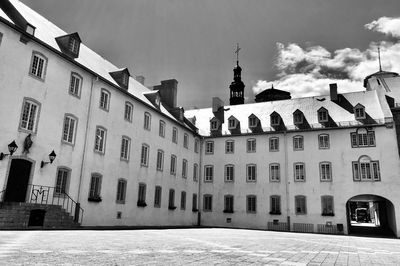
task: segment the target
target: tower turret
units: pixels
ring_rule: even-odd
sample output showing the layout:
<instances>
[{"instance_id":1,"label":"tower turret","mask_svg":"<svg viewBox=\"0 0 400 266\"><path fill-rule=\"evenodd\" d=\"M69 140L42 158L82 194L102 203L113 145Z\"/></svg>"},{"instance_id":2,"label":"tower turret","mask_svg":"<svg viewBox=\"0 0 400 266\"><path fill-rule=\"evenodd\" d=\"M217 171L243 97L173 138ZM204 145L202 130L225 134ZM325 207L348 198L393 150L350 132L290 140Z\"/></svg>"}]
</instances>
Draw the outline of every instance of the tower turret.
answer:
<instances>
[{"instance_id":1,"label":"tower turret","mask_svg":"<svg viewBox=\"0 0 400 266\"><path fill-rule=\"evenodd\" d=\"M245 86L241 79L241 73L242 69L239 65L239 59L238 57L240 49L241 49L237 43L237 48L235 52L237 56L236 66L235 66L233 70L234 74L234 79L230 86L229 85L230 91L230 105L234 105L243 104L244 102L244 88Z\"/></svg>"}]
</instances>

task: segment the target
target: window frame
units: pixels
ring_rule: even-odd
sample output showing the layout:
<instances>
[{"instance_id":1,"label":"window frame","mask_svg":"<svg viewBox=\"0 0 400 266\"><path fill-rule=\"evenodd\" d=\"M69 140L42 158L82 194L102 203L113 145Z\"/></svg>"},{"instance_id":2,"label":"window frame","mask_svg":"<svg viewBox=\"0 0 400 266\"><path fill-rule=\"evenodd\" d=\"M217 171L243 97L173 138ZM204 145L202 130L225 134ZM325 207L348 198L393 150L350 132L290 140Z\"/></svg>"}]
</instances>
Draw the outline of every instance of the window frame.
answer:
<instances>
[{"instance_id":1,"label":"window frame","mask_svg":"<svg viewBox=\"0 0 400 266\"><path fill-rule=\"evenodd\" d=\"M138 185L138 190L137 203L139 204L144 203L143 205L147 205L146 203L147 185L145 183L141 182ZM144 207L146 206L142 206Z\"/></svg>"},{"instance_id":2,"label":"window frame","mask_svg":"<svg viewBox=\"0 0 400 266\"><path fill-rule=\"evenodd\" d=\"M217 131L219 127L219 123L217 119L214 118L210 120L210 131Z\"/></svg>"},{"instance_id":3,"label":"window frame","mask_svg":"<svg viewBox=\"0 0 400 266\"><path fill-rule=\"evenodd\" d=\"M224 181L228 183L233 183L235 180L235 165L233 164L226 164L224 167ZM227 174L231 172L227 170L229 169L228 168L231 168L232 169L231 173L232 175L230 176ZM228 178L229 177L231 178Z\"/></svg>"},{"instance_id":4,"label":"window frame","mask_svg":"<svg viewBox=\"0 0 400 266\"><path fill-rule=\"evenodd\" d=\"M166 125L165 121L161 120L159 122L159 136L163 138L165 138Z\"/></svg>"},{"instance_id":5,"label":"window frame","mask_svg":"<svg viewBox=\"0 0 400 266\"><path fill-rule=\"evenodd\" d=\"M47 67L48 63L48 59L43 53L36 51L32 51L32 53L30 65L28 75L40 81L44 82L46 77ZM37 75L39 63L39 60L43 60L43 63L40 75ZM35 73L33 73L33 65L35 60L34 59L36 56L38 59Z\"/></svg>"},{"instance_id":6,"label":"window frame","mask_svg":"<svg viewBox=\"0 0 400 266\"><path fill-rule=\"evenodd\" d=\"M71 168L64 166L60 166L58 167L57 167L54 190L54 196L62 196L62 194L67 194L68 196L70 180L71 176L71 172L72 172ZM59 184L59 172L61 171L67 174L65 175L67 176L62 176L61 185L62 186L57 185ZM64 188L64 192L63 190Z\"/></svg>"},{"instance_id":7,"label":"window frame","mask_svg":"<svg viewBox=\"0 0 400 266\"><path fill-rule=\"evenodd\" d=\"M257 182L257 165L253 163L249 164L246 164L246 182L249 183L253 183ZM251 171L253 176L252 178L250 175L249 169L252 169L250 168L254 168L254 171ZM252 179L249 178L251 177Z\"/></svg>"},{"instance_id":8,"label":"window frame","mask_svg":"<svg viewBox=\"0 0 400 266\"><path fill-rule=\"evenodd\" d=\"M277 183L279 183L281 180L280 168L280 164L278 163L270 163L269 166L269 178L270 182ZM274 172L273 167L277 167L278 168L277 173L277 177L274 177L273 172Z\"/></svg>"},{"instance_id":9,"label":"window frame","mask_svg":"<svg viewBox=\"0 0 400 266\"><path fill-rule=\"evenodd\" d=\"M354 115L356 120L359 120L366 119L366 115L365 106L361 105L362 104L357 104L354 108ZM359 111L359 110L362 110L362 116Z\"/></svg>"},{"instance_id":10,"label":"window frame","mask_svg":"<svg viewBox=\"0 0 400 266\"><path fill-rule=\"evenodd\" d=\"M185 159L183 159L182 162L182 178L187 179L188 165L188 161Z\"/></svg>"},{"instance_id":11,"label":"window frame","mask_svg":"<svg viewBox=\"0 0 400 266\"><path fill-rule=\"evenodd\" d=\"M317 116L319 124L320 123L325 123L329 121L329 114L328 110L322 107L317 111Z\"/></svg>"},{"instance_id":12,"label":"window frame","mask_svg":"<svg viewBox=\"0 0 400 266\"><path fill-rule=\"evenodd\" d=\"M110 108L111 92L108 90L104 88L101 88L100 92L99 107L101 109L107 112L109 112ZM107 95L107 99L106 101L102 101L102 96L104 92L104 95ZM104 106L105 105L107 106Z\"/></svg>"},{"instance_id":13,"label":"window frame","mask_svg":"<svg viewBox=\"0 0 400 266\"><path fill-rule=\"evenodd\" d=\"M204 165L204 182L207 183L211 183L213 182L214 172L214 166L212 165ZM211 169L209 173L207 170L207 169Z\"/></svg>"},{"instance_id":14,"label":"window frame","mask_svg":"<svg viewBox=\"0 0 400 266\"><path fill-rule=\"evenodd\" d=\"M172 175L176 176L176 172L177 160L177 156L173 154L171 154L170 165L170 175Z\"/></svg>"},{"instance_id":15,"label":"window frame","mask_svg":"<svg viewBox=\"0 0 400 266\"><path fill-rule=\"evenodd\" d=\"M294 178L294 182L306 182L306 174L305 163L301 162L295 162L293 165ZM300 178L302 177L297 175L296 166L302 166L302 174L303 178Z\"/></svg>"},{"instance_id":16,"label":"window frame","mask_svg":"<svg viewBox=\"0 0 400 266\"><path fill-rule=\"evenodd\" d=\"M272 215L281 215L281 196L279 195L271 195L270 198L270 210L269 214Z\"/></svg>"},{"instance_id":17,"label":"window frame","mask_svg":"<svg viewBox=\"0 0 400 266\"><path fill-rule=\"evenodd\" d=\"M103 176L99 173L91 173L91 178L90 180L88 198L91 199L96 199L100 201L101 201L101 192L102 180ZM94 179L98 179L97 183L97 187L94 187L94 189L92 189L93 185L93 181ZM92 192L93 190L93 194Z\"/></svg>"},{"instance_id":18,"label":"window frame","mask_svg":"<svg viewBox=\"0 0 400 266\"><path fill-rule=\"evenodd\" d=\"M133 109L134 107L132 103L127 101L125 103L124 116L124 120L128 122L132 123L133 119ZM130 108L130 112L127 112L127 108Z\"/></svg>"},{"instance_id":19,"label":"window frame","mask_svg":"<svg viewBox=\"0 0 400 266\"><path fill-rule=\"evenodd\" d=\"M228 121L228 130L231 130L236 129L237 125L237 120L234 118L229 118ZM230 124L232 123L233 125Z\"/></svg>"},{"instance_id":20,"label":"window frame","mask_svg":"<svg viewBox=\"0 0 400 266\"><path fill-rule=\"evenodd\" d=\"M298 215L307 215L307 197L303 195L296 195L295 198L295 214ZM303 206L298 206L300 205L298 204L302 205L300 204L304 203L304 207L304 211L301 207ZM304 201L303 202L299 202L302 201ZM300 208L300 210L298 209Z\"/></svg>"},{"instance_id":21,"label":"window frame","mask_svg":"<svg viewBox=\"0 0 400 266\"><path fill-rule=\"evenodd\" d=\"M252 115L248 117L248 124L249 128L254 128L258 126L259 119L254 115Z\"/></svg>"},{"instance_id":22,"label":"window frame","mask_svg":"<svg viewBox=\"0 0 400 266\"><path fill-rule=\"evenodd\" d=\"M322 195L321 198L321 215L324 216L334 216L334 196L330 195ZM330 200L331 209L329 212L329 202ZM324 210L326 209L327 211Z\"/></svg>"},{"instance_id":23,"label":"window frame","mask_svg":"<svg viewBox=\"0 0 400 266\"><path fill-rule=\"evenodd\" d=\"M204 194L203 197L203 211L206 212L212 212L213 206L212 207L213 195L211 194Z\"/></svg>"},{"instance_id":24,"label":"window frame","mask_svg":"<svg viewBox=\"0 0 400 266\"><path fill-rule=\"evenodd\" d=\"M208 155L214 154L214 141L205 141L205 154Z\"/></svg>"},{"instance_id":25,"label":"window frame","mask_svg":"<svg viewBox=\"0 0 400 266\"><path fill-rule=\"evenodd\" d=\"M323 133L318 135L318 145L319 149L330 149L330 138L329 134ZM324 144L325 140L322 138L326 137L326 144L328 145L324 146L326 145L322 145L320 144Z\"/></svg>"},{"instance_id":26,"label":"window frame","mask_svg":"<svg viewBox=\"0 0 400 266\"><path fill-rule=\"evenodd\" d=\"M233 140L226 140L225 143L225 153L228 154L234 154L235 146L235 141ZM228 149L229 145L230 143L231 149Z\"/></svg>"},{"instance_id":27,"label":"window frame","mask_svg":"<svg viewBox=\"0 0 400 266\"><path fill-rule=\"evenodd\" d=\"M380 182L381 180L381 172L379 162L379 160L372 160L369 156L365 155L361 155L357 161L352 161L353 181L356 182ZM364 172L363 170L362 163L364 165L365 165L364 169L366 170ZM362 177L366 175L366 178ZM375 170L377 171L375 174ZM365 172L365 174L362 173Z\"/></svg>"},{"instance_id":28,"label":"window frame","mask_svg":"<svg viewBox=\"0 0 400 266\"><path fill-rule=\"evenodd\" d=\"M319 163L319 169L320 181L323 182L332 182L332 166L331 162L327 161L324 161ZM324 176L323 165L329 165L329 172L328 177L330 178L323 177L326 176L326 171L325 169L325 174Z\"/></svg>"},{"instance_id":29,"label":"window frame","mask_svg":"<svg viewBox=\"0 0 400 266\"><path fill-rule=\"evenodd\" d=\"M148 144L144 143L143 142L141 146L141 150L140 163L141 167L148 167L149 165L149 154L150 146ZM145 156L143 156L144 151L146 152ZM145 147L145 151L144 149Z\"/></svg>"},{"instance_id":30,"label":"window frame","mask_svg":"<svg viewBox=\"0 0 400 266\"><path fill-rule=\"evenodd\" d=\"M20 118L18 125L18 131L21 132L29 133L35 135L36 135L38 128L39 121L41 108L41 103L36 100L32 98L26 97L24 97L22 103ZM26 128L22 127L24 111L26 102L27 103L31 104L30 105L28 113L28 119L26 122ZM29 126L31 114L31 110L32 105L36 106L35 114L34 116L32 129L29 129Z\"/></svg>"},{"instance_id":31,"label":"window frame","mask_svg":"<svg viewBox=\"0 0 400 266\"><path fill-rule=\"evenodd\" d=\"M234 196L231 194L228 194L224 195L224 208L223 212L226 213L234 213Z\"/></svg>"},{"instance_id":32,"label":"window frame","mask_svg":"<svg viewBox=\"0 0 400 266\"><path fill-rule=\"evenodd\" d=\"M172 130L172 142L176 144L178 143L178 129L175 127L173 127Z\"/></svg>"},{"instance_id":33,"label":"window frame","mask_svg":"<svg viewBox=\"0 0 400 266\"><path fill-rule=\"evenodd\" d=\"M253 195L246 195L246 213L257 213L257 196L252 194ZM252 201L254 200L254 202L253 202ZM253 203L254 203L254 207L253 204Z\"/></svg>"},{"instance_id":34,"label":"window frame","mask_svg":"<svg viewBox=\"0 0 400 266\"><path fill-rule=\"evenodd\" d=\"M376 147L376 142L375 131L373 130L368 130L368 129L364 127L360 127L354 132L350 132L350 136L351 146L353 148L361 148ZM366 145L364 145L364 140L366 143Z\"/></svg>"},{"instance_id":35,"label":"window frame","mask_svg":"<svg viewBox=\"0 0 400 266\"><path fill-rule=\"evenodd\" d=\"M197 163L194 163L193 166L193 181L196 182L198 181L199 171L199 167Z\"/></svg>"},{"instance_id":36,"label":"window frame","mask_svg":"<svg viewBox=\"0 0 400 266\"><path fill-rule=\"evenodd\" d=\"M70 81L68 91L69 94L73 96L78 98L79 100L81 97L81 92L83 84L83 77L79 74L76 72L71 72ZM78 91L76 94L75 90L76 92L76 79L78 79L79 80ZM72 92L72 84L73 86L74 92ZM73 82L73 77L75 80L75 82Z\"/></svg>"},{"instance_id":37,"label":"window frame","mask_svg":"<svg viewBox=\"0 0 400 266\"><path fill-rule=\"evenodd\" d=\"M61 139L62 143L67 144L73 146L75 145L77 130L78 123L78 119L75 115L68 113L67 112L64 116L63 122L62 133L62 137ZM72 132L72 139L70 142L69 139L71 126L70 122L68 125L67 140L64 139L65 135L65 131L66 121L67 118L71 120L74 120L74 126Z\"/></svg>"},{"instance_id":38,"label":"window frame","mask_svg":"<svg viewBox=\"0 0 400 266\"><path fill-rule=\"evenodd\" d=\"M275 114L271 114L273 115L270 115L270 125L271 127L275 127L280 125L281 118L280 115Z\"/></svg>"},{"instance_id":39,"label":"window frame","mask_svg":"<svg viewBox=\"0 0 400 266\"><path fill-rule=\"evenodd\" d=\"M118 204L125 204L126 196L127 180L123 178L119 178L117 184L116 202ZM120 189L120 184L123 184L123 187L121 188Z\"/></svg>"},{"instance_id":40,"label":"window frame","mask_svg":"<svg viewBox=\"0 0 400 266\"><path fill-rule=\"evenodd\" d=\"M162 187L158 185L156 187L155 185L154 201L154 207L157 208L161 208L162 191Z\"/></svg>"},{"instance_id":41,"label":"window frame","mask_svg":"<svg viewBox=\"0 0 400 266\"><path fill-rule=\"evenodd\" d=\"M101 126L96 126L95 135L94 152L104 155L106 150L107 133L107 129L105 127ZM97 131L100 130L104 132L104 134L102 138L103 139L102 141L101 150L98 148L96 148L98 136ZM100 148L100 145L99 146Z\"/></svg>"},{"instance_id":42,"label":"window frame","mask_svg":"<svg viewBox=\"0 0 400 266\"><path fill-rule=\"evenodd\" d=\"M148 112L144 112L144 121L143 128L146 130L151 131L151 114Z\"/></svg>"},{"instance_id":43,"label":"window frame","mask_svg":"<svg viewBox=\"0 0 400 266\"><path fill-rule=\"evenodd\" d=\"M157 150L156 166L156 170L162 172L163 172L164 162L164 151L160 149ZM160 157L160 153L161 155L161 160Z\"/></svg>"},{"instance_id":44,"label":"window frame","mask_svg":"<svg viewBox=\"0 0 400 266\"><path fill-rule=\"evenodd\" d=\"M186 208L186 193L185 191L181 191L181 195L180 208L181 210L185 210Z\"/></svg>"},{"instance_id":45,"label":"window frame","mask_svg":"<svg viewBox=\"0 0 400 266\"><path fill-rule=\"evenodd\" d=\"M175 190L173 189L169 189L168 205L168 209L172 210L176 209L175 202Z\"/></svg>"},{"instance_id":46,"label":"window frame","mask_svg":"<svg viewBox=\"0 0 400 266\"><path fill-rule=\"evenodd\" d=\"M123 135L121 138L121 143L120 156L120 160L124 161L129 162L130 157L131 143L131 139L127 136ZM123 150L124 146L124 140L127 141L126 151ZM123 152L127 153L126 154L126 156L122 156L124 155Z\"/></svg>"},{"instance_id":47,"label":"window frame","mask_svg":"<svg viewBox=\"0 0 400 266\"><path fill-rule=\"evenodd\" d=\"M278 152L279 150L279 137L270 137L269 140L269 151L272 152ZM274 147L274 145L273 145L274 141L276 142Z\"/></svg>"},{"instance_id":48,"label":"window frame","mask_svg":"<svg viewBox=\"0 0 400 266\"><path fill-rule=\"evenodd\" d=\"M294 125L298 125L303 124L304 120L304 114L300 111L296 111L298 112L294 112L293 115L293 123Z\"/></svg>"},{"instance_id":49,"label":"window frame","mask_svg":"<svg viewBox=\"0 0 400 266\"><path fill-rule=\"evenodd\" d=\"M304 136L300 135L297 135L293 136L293 150L295 151L299 151L304 150ZM296 139L298 142L298 147L297 147L296 146ZM300 146L299 144L301 143L301 147L299 147ZM301 142L299 142L300 141L301 139Z\"/></svg>"},{"instance_id":50,"label":"window frame","mask_svg":"<svg viewBox=\"0 0 400 266\"><path fill-rule=\"evenodd\" d=\"M256 138L250 138L246 140L246 152L249 153L256 153Z\"/></svg>"}]
</instances>

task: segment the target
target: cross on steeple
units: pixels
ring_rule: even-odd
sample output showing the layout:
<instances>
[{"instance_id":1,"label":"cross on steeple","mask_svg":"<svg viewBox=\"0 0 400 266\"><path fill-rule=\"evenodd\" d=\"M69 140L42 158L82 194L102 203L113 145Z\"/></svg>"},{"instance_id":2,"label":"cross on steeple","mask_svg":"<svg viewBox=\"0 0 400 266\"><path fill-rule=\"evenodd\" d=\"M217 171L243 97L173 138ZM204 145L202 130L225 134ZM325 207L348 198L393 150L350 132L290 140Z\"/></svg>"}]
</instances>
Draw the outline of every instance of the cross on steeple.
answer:
<instances>
[{"instance_id":1,"label":"cross on steeple","mask_svg":"<svg viewBox=\"0 0 400 266\"><path fill-rule=\"evenodd\" d=\"M237 47L234 53L236 54L237 60L237 65L239 61L238 57L239 59L239 51L242 49L238 46L240 45L237 43Z\"/></svg>"},{"instance_id":2,"label":"cross on steeple","mask_svg":"<svg viewBox=\"0 0 400 266\"><path fill-rule=\"evenodd\" d=\"M380 52L380 46L378 46L378 52L379 66L379 71L382 71L381 61Z\"/></svg>"}]
</instances>

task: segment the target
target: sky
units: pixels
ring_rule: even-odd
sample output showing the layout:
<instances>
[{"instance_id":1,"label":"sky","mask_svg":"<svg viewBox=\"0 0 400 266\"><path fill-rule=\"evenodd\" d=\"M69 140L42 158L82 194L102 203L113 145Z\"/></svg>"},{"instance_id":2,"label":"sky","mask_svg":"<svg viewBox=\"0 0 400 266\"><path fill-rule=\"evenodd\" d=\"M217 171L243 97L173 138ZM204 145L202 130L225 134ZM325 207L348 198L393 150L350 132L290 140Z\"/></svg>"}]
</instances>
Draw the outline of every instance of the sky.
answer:
<instances>
[{"instance_id":1,"label":"sky","mask_svg":"<svg viewBox=\"0 0 400 266\"><path fill-rule=\"evenodd\" d=\"M178 82L178 105L188 109L210 107L212 97L220 97L227 105L229 101L229 86L233 79L233 68L236 63L234 51L238 42L241 48L239 58L242 69L242 79L245 84L245 102L254 102L255 94L274 85L274 88L290 91L293 98L327 94L330 83L338 83L339 92L363 90L362 81L364 77L379 70L377 47L381 48L382 70L400 72L400 0L196 0L21 0L27 5L67 32L78 32L85 44L118 67L128 67L132 76L144 75L146 86L158 85L160 81L175 78Z\"/></svg>"}]
</instances>

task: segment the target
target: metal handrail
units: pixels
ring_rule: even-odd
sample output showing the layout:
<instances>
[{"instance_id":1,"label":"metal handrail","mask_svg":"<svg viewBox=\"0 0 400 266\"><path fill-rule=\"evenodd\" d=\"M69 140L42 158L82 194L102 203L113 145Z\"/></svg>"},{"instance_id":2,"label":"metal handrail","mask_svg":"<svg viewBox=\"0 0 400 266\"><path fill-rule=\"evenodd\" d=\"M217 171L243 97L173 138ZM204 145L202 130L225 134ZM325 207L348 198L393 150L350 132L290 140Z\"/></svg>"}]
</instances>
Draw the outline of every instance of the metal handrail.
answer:
<instances>
[{"instance_id":1,"label":"metal handrail","mask_svg":"<svg viewBox=\"0 0 400 266\"><path fill-rule=\"evenodd\" d=\"M77 222L82 223L84 210L79 206L81 205L71 198L68 194L63 191L58 187L54 187L39 185L29 184L29 197L27 201L29 203L41 204L48 205L59 205L74 217L74 221Z\"/></svg>"}]
</instances>

